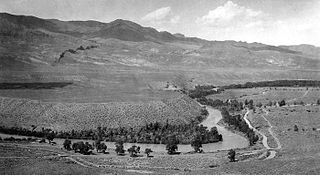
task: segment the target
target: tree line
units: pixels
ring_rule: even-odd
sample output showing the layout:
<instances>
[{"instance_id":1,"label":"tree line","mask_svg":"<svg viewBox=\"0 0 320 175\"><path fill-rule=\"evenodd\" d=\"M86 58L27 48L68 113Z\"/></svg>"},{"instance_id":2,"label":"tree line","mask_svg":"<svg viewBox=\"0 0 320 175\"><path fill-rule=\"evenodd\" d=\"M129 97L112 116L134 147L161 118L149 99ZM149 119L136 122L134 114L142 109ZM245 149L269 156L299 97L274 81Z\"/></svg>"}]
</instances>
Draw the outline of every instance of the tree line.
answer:
<instances>
[{"instance_id":1,"label":"tree line","mask_svg":"<svg viewBox=\"0 0 320 175\"><path fill-rule=\"evenodd\" d=\"M237 89L246 88L265 87L320 87L320 81L316 80L277 80L273 81L269 81L253 82L248 82L244 84L233 84L220 87L223 89Z\"/></svg>"},{"instance_id":2,"label":"tree line","mask_svg":"<svg viewBox=\"0 0 320 175\"><path fill-rule=\"evenodd\" d=\"M123 127L115 128L98 127L97 129L84 130L58 131L53 131L50 129L33 130L19 127L8 127L0 126L0 132L8 134L12 134L29 136L44 137L50 137L74 139L83 139L102 140L106 141L115 142L120 140L124 142L131 143L137 143L160 144L166 144L169 142L169 138L173 135L177 138L177 143L182 144L190 144L193 140L196 135L202 136L200 138L202 144L222 141L222 135L218 133L217 128L213 128L209 130L208 128L201 125L199 125L199 121L192 121L187 124L182 124L178 125L170 124L168 120L163 124L158 122L150 123L135 129L131 128L127 128Z\"/></svg>"}]
</instances>

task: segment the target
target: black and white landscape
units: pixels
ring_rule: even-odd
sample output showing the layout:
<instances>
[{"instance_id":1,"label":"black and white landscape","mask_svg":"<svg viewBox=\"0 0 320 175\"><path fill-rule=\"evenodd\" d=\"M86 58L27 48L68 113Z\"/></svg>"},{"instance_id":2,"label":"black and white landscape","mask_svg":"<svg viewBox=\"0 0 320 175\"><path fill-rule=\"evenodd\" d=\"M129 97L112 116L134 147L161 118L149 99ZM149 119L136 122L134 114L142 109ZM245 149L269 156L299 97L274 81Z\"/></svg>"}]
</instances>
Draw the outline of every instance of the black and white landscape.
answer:
<instances>
[{"instance_id":1,"label":"black and white landscape","mask_svg":"<svg viewBox=\"0 0 320 175\"><path fill-rule=\"evenodd\" d=\"M262 2L254 1L176 1L89 1L56 1L14 0L0 3L0 149L0 172L7 174L200 174L318 174L320 170L320 67L319 26L316 22L320 17L317 9L320 5L317 1L304 2L283 0Z\"/></svg>"}]
</instances>

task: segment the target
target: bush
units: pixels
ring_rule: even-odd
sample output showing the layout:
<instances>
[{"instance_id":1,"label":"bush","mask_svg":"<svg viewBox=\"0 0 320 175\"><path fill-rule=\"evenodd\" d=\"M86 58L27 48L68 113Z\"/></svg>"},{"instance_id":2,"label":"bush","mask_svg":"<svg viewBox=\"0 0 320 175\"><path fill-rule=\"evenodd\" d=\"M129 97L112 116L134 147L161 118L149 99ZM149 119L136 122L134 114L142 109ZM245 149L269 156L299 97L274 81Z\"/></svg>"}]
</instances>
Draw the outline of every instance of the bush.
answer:
<instances>
[{"instance_id":1,"label":"bush","mask_svg":"<svg viewBox=\"0 0 320 175\"><path fill-rule=\"evenodd\" d=\"M87 155L91 154L93 152L90 150L93 150L93 146L91 145L87 142L85 143L81 141L82 142L79 142L73 143L72 148L76 154L78 151L79 153Z\"/></svg>"},{"instance_id":2,"label":"bush","mask_svg":"<svg viewBox=\"0 0 320 175\"><path fill-rule=\"evenodd\" d=\"M130 157L137 157L137 153L141 152L140 151L140 147L138 147L134 145L127 150L130 154Z\"/></svg>"},{"instance_id":3,"label":"bush","mask_svg":"<svg viewBox=\"0 0 320 175\"><path fill-rule=\"evenodd\" d=\"M115 152L116 150L117 155L123 155L125 152L124 148L123 143L122 141L118 141L118 143L117 141L115 145L116 147Z\"/></svg>"},{"instance_id":4,"label":"bush","mask_svg":"<svg viewBox=\"0 0 320 175\"><path fill-rule=\"evenodd\" d=\"M150 148L146 148L145 150L145 154L147 154L147 157L150 157L150 153L153 152Z\"/></svg>"},{"instance_id":5,"label":"bush","mask_svg":"<svg viewBox=\"0 0 320 175\"><path fill-rule=\"evenodd\" d=\"M279 104L280 107L286 105L286 103L284 99L280 101Z\"/></svg>"},{"instance_id":6,"label":"bush","mask_svg":"<svg viewBox=\"0 0 320 175\"><path fill-rule=\"evenodd\" d=\"M81 46L76 49L77 50L84 50L86 49L82 46Z\"/></svg>"},{"instance_id":7,"label":"bush","mask_svg":"<svg viewBox=\"0 0 320 175\"><path fill-rule=\"evenodd\" d=\"M191 145L194 149L197 154L197 152L200 153L203 151L201 150L202 146L201 135L196 135L191 143Z\"/></svg>"},{"instance_id":8,"label":"bush","mask_svg":"<svg viewBox=\"0 0 320 175\"><path fill-rule=\"evenodd\" d=\"M63 144L64 149L69 150L67 151L71 150L71 140L67 139L66 139Z\"/></svg>"},{"instance_id":9,"label":"bush","mask_svg":"<svg viewBox=\"0 0 320 175\"><path fill-rule=\"evenodd\" d=\"M232 148L231 151L230 149L228 153L228 157L230 161L231 162L235 162L235 156L236 154L234 150Z\"/></svg>"},{"instance_id":10,"label":"bush","mask_svg":"<svg viewBox=\"0 0 320 175\"><path fill-rule=\"evenodd\" d=\"M167 149L168 154L173 155L171 154L175 154L177 153L176 151L178 150L178 146L177 143L178 145L178 140L177 140L175 135L173 135L169 137L168 142L166 146L166 151Z\"/></svg>"}]
</instances>

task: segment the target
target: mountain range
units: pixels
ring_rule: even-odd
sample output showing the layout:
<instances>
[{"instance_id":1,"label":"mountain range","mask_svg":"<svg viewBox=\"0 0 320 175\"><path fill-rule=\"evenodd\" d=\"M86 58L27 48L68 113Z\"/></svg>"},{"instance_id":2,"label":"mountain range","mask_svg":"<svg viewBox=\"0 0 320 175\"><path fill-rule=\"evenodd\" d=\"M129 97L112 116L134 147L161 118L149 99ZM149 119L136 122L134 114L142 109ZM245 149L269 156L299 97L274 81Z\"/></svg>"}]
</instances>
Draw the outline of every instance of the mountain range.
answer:
<instances>
[{"instance_id":1,"label":"mountain range","mask_svg":"<svg viewBox=\"0 0 320 175\"><path fill-rule=\"evenodd\" d=\"M144 27L136 23L126 20L118 19L109 23L105 23L96 21L63 21L55 19L43 19L32 16L14 15L6 13L0 13L0 55L1 59L0 68L4 71L21 70L25 71L44 70L63 70L67 67L79 67L83 66L111 68L119 67L130 67L130 69L142 69L175 71L179 70L184 71L194 71L229 70L228 74L234 74L232 69L241 69L242 74L247 69L258 73L260 79L267 79L271 77L266 78L261 72L273 73L273 70L281 71L288 70L298 72L312 71L310 73L305 73L303 77L298 76L297 78L309 78L308 75L318 78L318 72L320 65L320 48L312 45L282 46L275 46L259 43L252 43L232 41L210 41L193 37L187 37L182 34L174 34L164 31L159 31L150 27ZM222 78L229 78L223 74ZM5 79L3 75L1 79Z\"/></svg>"}]
</instances>

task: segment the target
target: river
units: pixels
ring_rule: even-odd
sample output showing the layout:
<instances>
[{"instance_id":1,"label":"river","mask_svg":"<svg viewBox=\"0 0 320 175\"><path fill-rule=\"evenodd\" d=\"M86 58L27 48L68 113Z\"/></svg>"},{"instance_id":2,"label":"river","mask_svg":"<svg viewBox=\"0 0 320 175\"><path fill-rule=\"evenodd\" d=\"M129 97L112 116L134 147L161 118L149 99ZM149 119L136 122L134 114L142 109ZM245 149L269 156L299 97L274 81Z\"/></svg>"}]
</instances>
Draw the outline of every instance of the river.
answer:
<instances>
[{"instance_id":1,"label":"river","mask_svg":"<svg viewBox=\"0 0 320 175\"><path fill-rule=\"evenodd\" d=\"M220 150L226 150L234 148L244 148L248 146L249 144L246 138L243 137L232 132L221 126L217 125L217 124L222 118L221 112L218 110L214 109L208 106L206 107L209 113L208 117L201 123L204 126L208 127L208 129L210 129L215 126L217 127L218 131L223 137L223 141L214 143L204 144L202 145L203 147L204 152L214 152ZM147 144L129 143L125 143L124 146L125 150L132 146L133 145L140 146L141 150L145 150L145 148L150 148L155 152L166 152L166 145L162 144ZM178 147L178 151L184 153L188 152L193 151L193 148L189 145L183 145L179 144ZM115 143L113 142L105 142L108 148L115 148ZM18 137L25 137L23 136L9 135L0 133L1 138L11 137L9 136ZM59 144L63 143L64 139L60 139L56 138L54 141ZM83 140L83 141L92 143L94 141L90 140ZM72 142L80 141L81 140L72 139Z\"/></svg>"}]
</instances>

